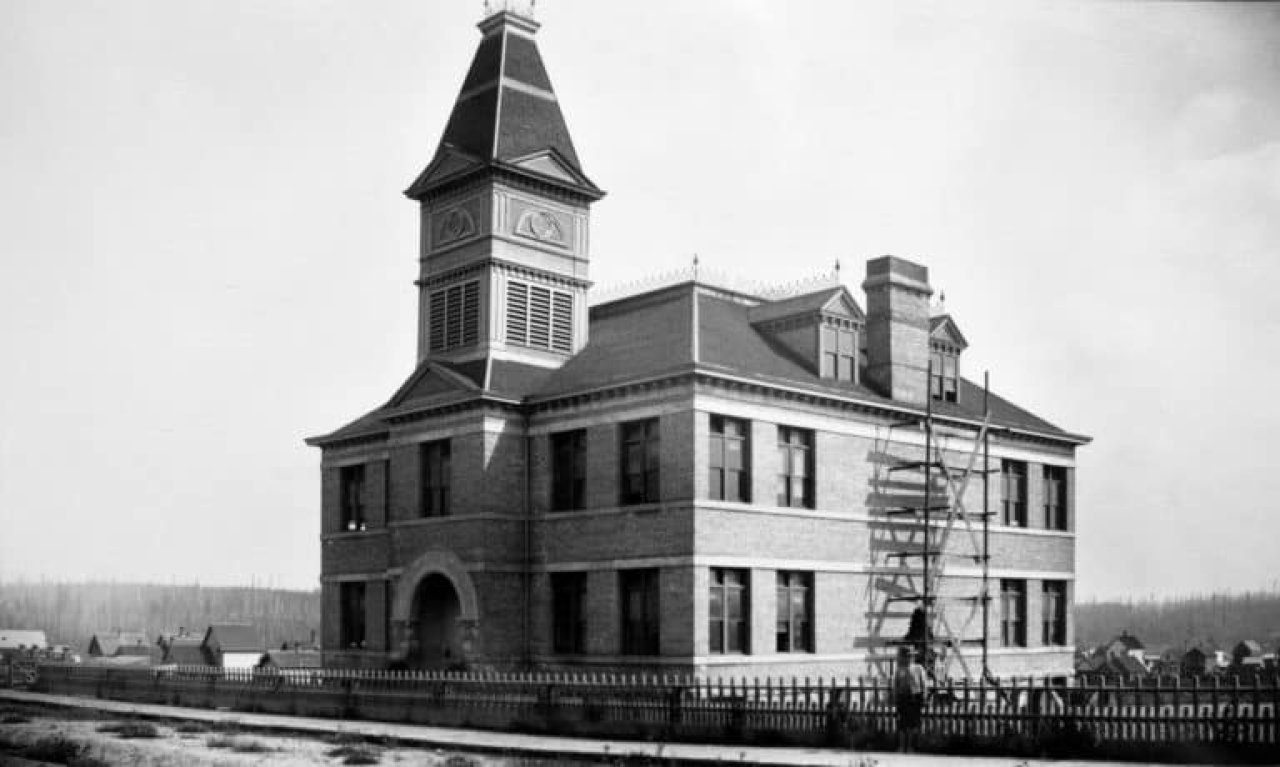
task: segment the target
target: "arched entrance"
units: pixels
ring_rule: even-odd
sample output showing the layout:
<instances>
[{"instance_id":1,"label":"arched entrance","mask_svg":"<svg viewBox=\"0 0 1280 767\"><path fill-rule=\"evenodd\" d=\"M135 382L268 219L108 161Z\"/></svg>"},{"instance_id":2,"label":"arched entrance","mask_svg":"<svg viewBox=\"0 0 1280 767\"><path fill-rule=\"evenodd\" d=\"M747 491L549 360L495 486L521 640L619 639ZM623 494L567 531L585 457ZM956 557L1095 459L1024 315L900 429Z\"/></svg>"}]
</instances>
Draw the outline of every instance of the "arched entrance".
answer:
<instances>
[{"instance_id":1,"label":"arched entrance","mask_svg":"<svg viewBox=\"0 0 1280 767\"><path fill-rule=\"evenodd\" d=\"M450 551L431 551L423 554L406 569L395 584L392 612L392 661L409 667L427 669L445 669L465 666L474 655L479 637L478 606L474 584L462 561Z\"/></svg>"},{"instance_id":2,"label":"arched entrance","mask_svg":"<svg viewBox=\"0 0 1280 767\"><path fill-rule=\"evenodd\" d=\"M412 621L414 630L410 650L405 662L412 668L442 670L462 664L464 660L463 641L459 618L461 609L460 602L451 582L441 574L433 573L423 579L415 591Z\"/></svg>"}]
</instances>

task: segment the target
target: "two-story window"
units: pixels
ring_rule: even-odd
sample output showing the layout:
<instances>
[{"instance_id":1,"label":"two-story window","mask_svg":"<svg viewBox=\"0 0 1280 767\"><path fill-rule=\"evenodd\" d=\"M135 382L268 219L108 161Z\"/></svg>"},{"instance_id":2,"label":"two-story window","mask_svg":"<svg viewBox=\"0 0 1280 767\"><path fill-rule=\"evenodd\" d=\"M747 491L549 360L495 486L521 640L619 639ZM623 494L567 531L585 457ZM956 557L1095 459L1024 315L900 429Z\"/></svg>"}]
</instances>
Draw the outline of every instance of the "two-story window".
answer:
<instances>
[{"instance_id":1,"label":"two-story window","mask_svg":"<svg viewBox=\"0 0 1280 767\"><path fill-rule=\"evenodd\" d=\"M749 444L750 424L746 421L715 415L710 417L709 451L709 497L714 500L751 502L749 459Z\"/></svg>"},{"instance_id":2,"label":"two-story window","mask_svg":"<svg viewBox=\"0 0 1280 767\"><path fill-rule=\"evenodd\" d=\"M422 517L445 516L450 513L451 453L450 443L447 439L423 443L420 447L420 465L421 491L420 508Z\"/></svg>"},{"instance_id":3,"label":"two-story window","mask_svg":"<svg viewBox=\"0 0 1280 767\"><path fill-rule=\"evenodd\" d=\"M479 308L479 283L475 280L432 291L429 301L429 350L438 352L476 344L479 336L480 313Z\"/></svg>"},{"instance_id":4,"label":"two-story window","mask_svg":"<svg viewBox=\"0 0 1280 767\"><path fill-rule=\"evenodd\" d=\"M586 602L587 574L583 572L551 573L553 628L553 652L561 654L581 654L586 652Z\"/></svg>"},{"instance_id":5,"label":"two-story window","mask_svg":"<svg viewBox=\"0 0 1280 767\"><path fill-rule=\"evenodd\" d=\"M709 651L714 654L749 652L749 634L748 571L713 567L710 572L709 631Z\"/></svg>"},{"instance_id":6,"label":"two-story window","mask_svg":"<svg viewBox=\"0 0 1280 767\"><path fill-rule=\"evenodd\" d=\"M366 584L362 582L343 582L339 584L340 618L340 646L344 649L363 649L365 645L365 602Z\"/></svg>"},{"instance_id":7,"label":"two-story window","mask_svg":"<svg viewBox=\"0 0 1280 767\"><path fill-rule=\"evenodd\" d=\"M660 603L659 590L660 571L656 568L624 570L619 572L622 653L626 655L657 655L660 651Z\"/></svg>"},{"instance_id":8,"label":"two-story window","mask_svg":"<svg viewBox=\"0 0 1280 767\"><path fill-rule=\"evenodd\" d=\"M657 503L660 499L660 441L659 418L645 419L621 424L620 504L624 505L644 503Z\"/></svg>"},{"instance_id":9,"label":"two-story window","mask_svg":"<svg viewBox=\"0 0 1280 767\"><path fill-rule=\"evenodd\" d=\"M585 509L587 445L585 428L551 435L552 483L552 511Z\"/></svg>"},{"instance_id":10,"label":"two-story window","mask_svg":"<svg viewBox=\"0 0 1280 767\"><path fill-rule=\"evenodd\" d=\"M1001 644L1006 647L1026 647L1026 581L1019 579L1002 579L1000 596Z\"/></svg>"},{"instance_id":11,"label":"two-story window","mask_svg":"<svg viewBox=\"0 0 1280 767\"><path fill-rule=\"evenodd\" d=\"M1044 523L1046 529L1064 531L1068 529L1067 483L1065 467L1044 465L1043 472Z\"/></svg>"},{"instance_id":12,"label":"two-story window","mask_svg":"<svg viewBox=\"0 0 1280 767\"><path fill-rule=\"evenodd\" d=\"M340 467L340 507L341 513L340 530L345 531L366 530L365 511L365 465L360 465Z\"/></svg>"},{"instance_id":13,"label":"two-story window","mask_svg":"<svg viewBox=\"0 0 1280 767\"><path fill-rule=\"evenodd\" d=\"M931 354L931 394L934 399L950 402L958 402L958 355L934 350Z\"/></svg>"},{"instance_id":14,"label":"two-story window","mask_svg":"<svg viewBox=\"0 0 1280 767\"><path fill-rule=\"evenodd\" d=\"M820 373L823 378L830 378L840 381L856 382L858 373L858 353L857 333L852 329L823 323L820 332L821 349L820 354Z\"/></svg>"},{"instance_id":15,"label":"two-story window","mask_svg":"<svg viewBox=\"0 0 1280 767\"><path fill-rule=\"evenodd\" d=\"M777 576L776 601L776 651L780 653L813 652L812 613L813 573L778 571Z\"/></svg>"},{"instance_id":16,"label":"two-story window","mask_svg":"<svg viewBox=\"0 0 1280 767\"><path fill-rule=\"evenodd\" d=\"M1027 466L1024 461L1001 460L1002 500L1002 523L1008 526L1027 527Z\"/></svg>"},{"instance_id":17,"label":"two-story window","mask_svg":"<svg viewBox=\"0 0 1280 767\"><path fill-rule=\"evenodd\" d=\"M1042 581L1042 644L1046 646L1061 646L1066 644L1067 603L1066 598L1066 581Z\"/></svg>"},{"instance_id":18,"label":"two-story window","mask_svg":"<svg viewBox=\"0 0 1280 767\"><path fill-rule=\"evenodd\" d=\"M779 469L777 506L811 509L815 507L814 480L814 433L810 430L779 426L778 433Z\"/></svg>"},{"instance_id":19,"label":"two-story window","mask_svg":"<svg viewBox=\"0 0 1280 767\"><path fill-rule=\"evenodd\" d=\"M508 343L559 352L568 353L573 350L573 297L571 293L539 285L511 280L507 287L507 308L506 339Z\"/></svg>"}]
</instances>

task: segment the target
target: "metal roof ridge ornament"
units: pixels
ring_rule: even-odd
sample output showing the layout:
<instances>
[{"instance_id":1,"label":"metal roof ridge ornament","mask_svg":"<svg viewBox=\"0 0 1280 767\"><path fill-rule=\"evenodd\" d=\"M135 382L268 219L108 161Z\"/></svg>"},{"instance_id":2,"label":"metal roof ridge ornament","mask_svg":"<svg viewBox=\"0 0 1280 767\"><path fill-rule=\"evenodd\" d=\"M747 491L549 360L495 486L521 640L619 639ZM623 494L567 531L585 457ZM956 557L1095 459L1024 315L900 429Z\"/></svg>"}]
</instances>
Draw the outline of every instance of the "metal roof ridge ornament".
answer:
<instances>
[{"instance_id":1,"label":"metal roof ridge ornament","mask_svg":"<svg viewBox=\"0 0 1280 767\"><path fill-rule=\"evenodd\" d=\"M736 274L706 267L696 255L692 262L686 266L619 283L594 286L589 293L589 303L595 305L640 295L688 282L693 282L706 287L733 292L765 301L775 301L841 286L838 262L835 268L782 283L746 280Z\"/></svg>"}]
</instances>

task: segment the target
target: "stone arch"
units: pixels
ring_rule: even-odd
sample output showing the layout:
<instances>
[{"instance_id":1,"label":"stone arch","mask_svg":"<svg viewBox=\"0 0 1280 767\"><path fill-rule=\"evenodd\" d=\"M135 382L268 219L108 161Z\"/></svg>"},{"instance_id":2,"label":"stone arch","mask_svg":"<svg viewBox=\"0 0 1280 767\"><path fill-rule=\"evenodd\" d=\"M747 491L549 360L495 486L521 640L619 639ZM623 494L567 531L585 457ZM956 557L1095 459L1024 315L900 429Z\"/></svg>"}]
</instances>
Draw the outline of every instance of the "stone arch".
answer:
<instances>
[{"instance_id":1,"label":"stone arch","mask_svg":"<svg viewBox=\"0 0 1280 767\"><path fill-rule=\"evenodd\" d=\"M412 633L411 628L416 618L414 612L415 598L424 581L433 575L441 576L450 583L457 597L459 607L458 624L462 632L464 655L470 655L479 630L479 614L478 599L474 583L465 565L457 555L448 550L432 550L422 554L404 571L396 582L391 614L393 635L391 645L393 661L404 661L410 656Z\"/></svg>"}]
</instances>

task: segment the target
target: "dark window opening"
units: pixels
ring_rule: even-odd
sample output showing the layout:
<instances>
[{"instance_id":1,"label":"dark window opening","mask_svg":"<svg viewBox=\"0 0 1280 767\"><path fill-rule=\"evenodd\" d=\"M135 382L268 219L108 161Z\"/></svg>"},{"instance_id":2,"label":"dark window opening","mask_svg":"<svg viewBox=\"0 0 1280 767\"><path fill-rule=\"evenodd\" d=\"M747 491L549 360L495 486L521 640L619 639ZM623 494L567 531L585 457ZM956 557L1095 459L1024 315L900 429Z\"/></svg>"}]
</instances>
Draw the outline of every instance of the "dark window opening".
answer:
<instances>
[{"instance_id":1,"label":"dark window opening","mask_svg":"<svg viewBox=\"0 0 1280 767\"><path fill-rule=\"evenodd\" d=\"M366 584L362 582L342 582L340 586L340 613L341 623L340 646L344 649L364 649L366 640L365 627L365 602Z\"/></svg>"},{"instance_id":2,"label":"dark window opening","mask_svg":"<svg viewBox=\"0 0 1280 767\"><path fill-rule=\"evenodd\" d=\"M1046 646L1064 646L1066 642L1066 623L1067 619L1066 586L1065 581L1044 581L1042 585L1042 644Z\"/></svg>"},{"instance_id":3,"label":"dark window opening","mask_svg":"<svg viewBox=\"0 0 1280 767\"><path fill-rule=\"evenodd\" d=\"M813 652L812 609L813 590L812 583L812 573L798 572L778 572L776 595L776 651L780 653Z\"/></svg>"},{"instance_id":4,"label":"dark window opening","mask_svg":"<svg viewBox=\"0 0 1280 767\"><path fill-rule=\"evenodd\" d=\"M1026 580L1001 579L1001 645L1007 647L1026 647Z\"/></svg>"},{"instance_id":5,"label":"dark window opening","mask_svg":"<svg viewBox=\"0 0 1280 767\"><path fill-rule=\"evenodd\" d=\"M709 452L709 497L714 500L749 502L751 498L749 465L750 443L750 422L713 415L710 419Z\"/></svg>"},{"instance_id":6,"label":"dark window opening","mask_svg":"<svg viewBox=\"0 0 1280 767\"><path fill-rule=\"evenodd\" d=\"M660 653L659 612L659 569L640 569L619 571L621 604L622 640L622 653L626 655L656 655Z\"/></svg>"},{"instance_id":7,"label":"dark window opening","mask_svg":"<svg viewBox=\"0 0 1280 767\"><path fill-rule=\"evenodd\" d=\"M420 450L421 498L420 503L422 517L445 516L450 513L450 478L451 455L450 442L446 440L422 443Z\"/></svg>"},{"instance_id":8,"label":"dark window opening","mask_svg":"<svg viewBox=\"0 0 1280 767\"><path fill-rule=\"evenodd\" d=\"M552 573L551 578L553 622L553 652L561 654L581 654L586 652L586 602L587 574L582 572Z\"/></svg>"},{"instance_id":9,"label":"dark window opening","mask_svg":"<svg viewBox=\"0 0 1280 767\"><path fill-rule=\"evenodd\" d=\"M1044 516L1046 529L1063 531L1068 530L1067 491L1066 468L1059 466L1044 465L1043 470L1044 496Z\"/></svg>"},{"instance_id":10,"label":"dark window opening","mask_svg":"<svg viewBox=\"0 0 1280 767\"><path fill-rule=\"evenodd\" d=\"M709 616L710 653L717 654L749 652L749 623L748 572L743 570L711 568Z\"/></svg>"},{"instance_id":11,"label":"dark window opening","mask_svg":"<svg viewBox=\"0 0 1280 767\"><path fill-rule=\"evenodd\" d=\"M624 505L643 503L654 503L660 501L660 448L659 419L654 419L624 423L621 428L621 470L620 503Z\"/></svg>"},{"instance_id":12,"label":"dark window opening","mask_svg":"<svg viewBox=\"0 0 1280 767\"><path fill-rule=\"evenodd\" d=\"M1027 466L1025 462L1009 460L1002 460L1001 465L1002 493L1002 523L1008 526L1027 527Z\"/></svg>"},{"instance_id":13,"label":"dark window opening","mask_svg":"<svg viewBox=\"0 0 1280 767\"><path fill-rule=\"evenodd\" d=\"M780 426L778 430L778 444L780 463L779 484L777 502L778 506L797 508L815 508L814 480L814 433L809 430Z\"/></svg>"},{"instance_id":14,"label":"dark window opening","mask_svg":"<svg viewBox=\"0 0 1280 767\"><path fill-rule=\"evenodd\" d=\"M934 351L931 355L931 394L934 399L950 402L958 402L958 355Z\"/></svg>"},{"instance_id":15,"label":"dark window opening","mask_svg":"<svg viewBox=\"0 0 1280 767\"><path fill-rule=\"evenodd\" d=\"M581 429L551 435L552 471L552 510L573 510L585 508L586 473L586 431Z\"/></svg>"},{"instance_id":16,"label":"dark window opening","mask_svg":"<svg viewBox=\"0 0 1280 767\"><path fill-rule=\"evenodd\" d=\"M340 472L341 514L340 531L357 531L366 529L365 512L365 465L360 465L341 467Z\"/></svg>"}]
</instances>

